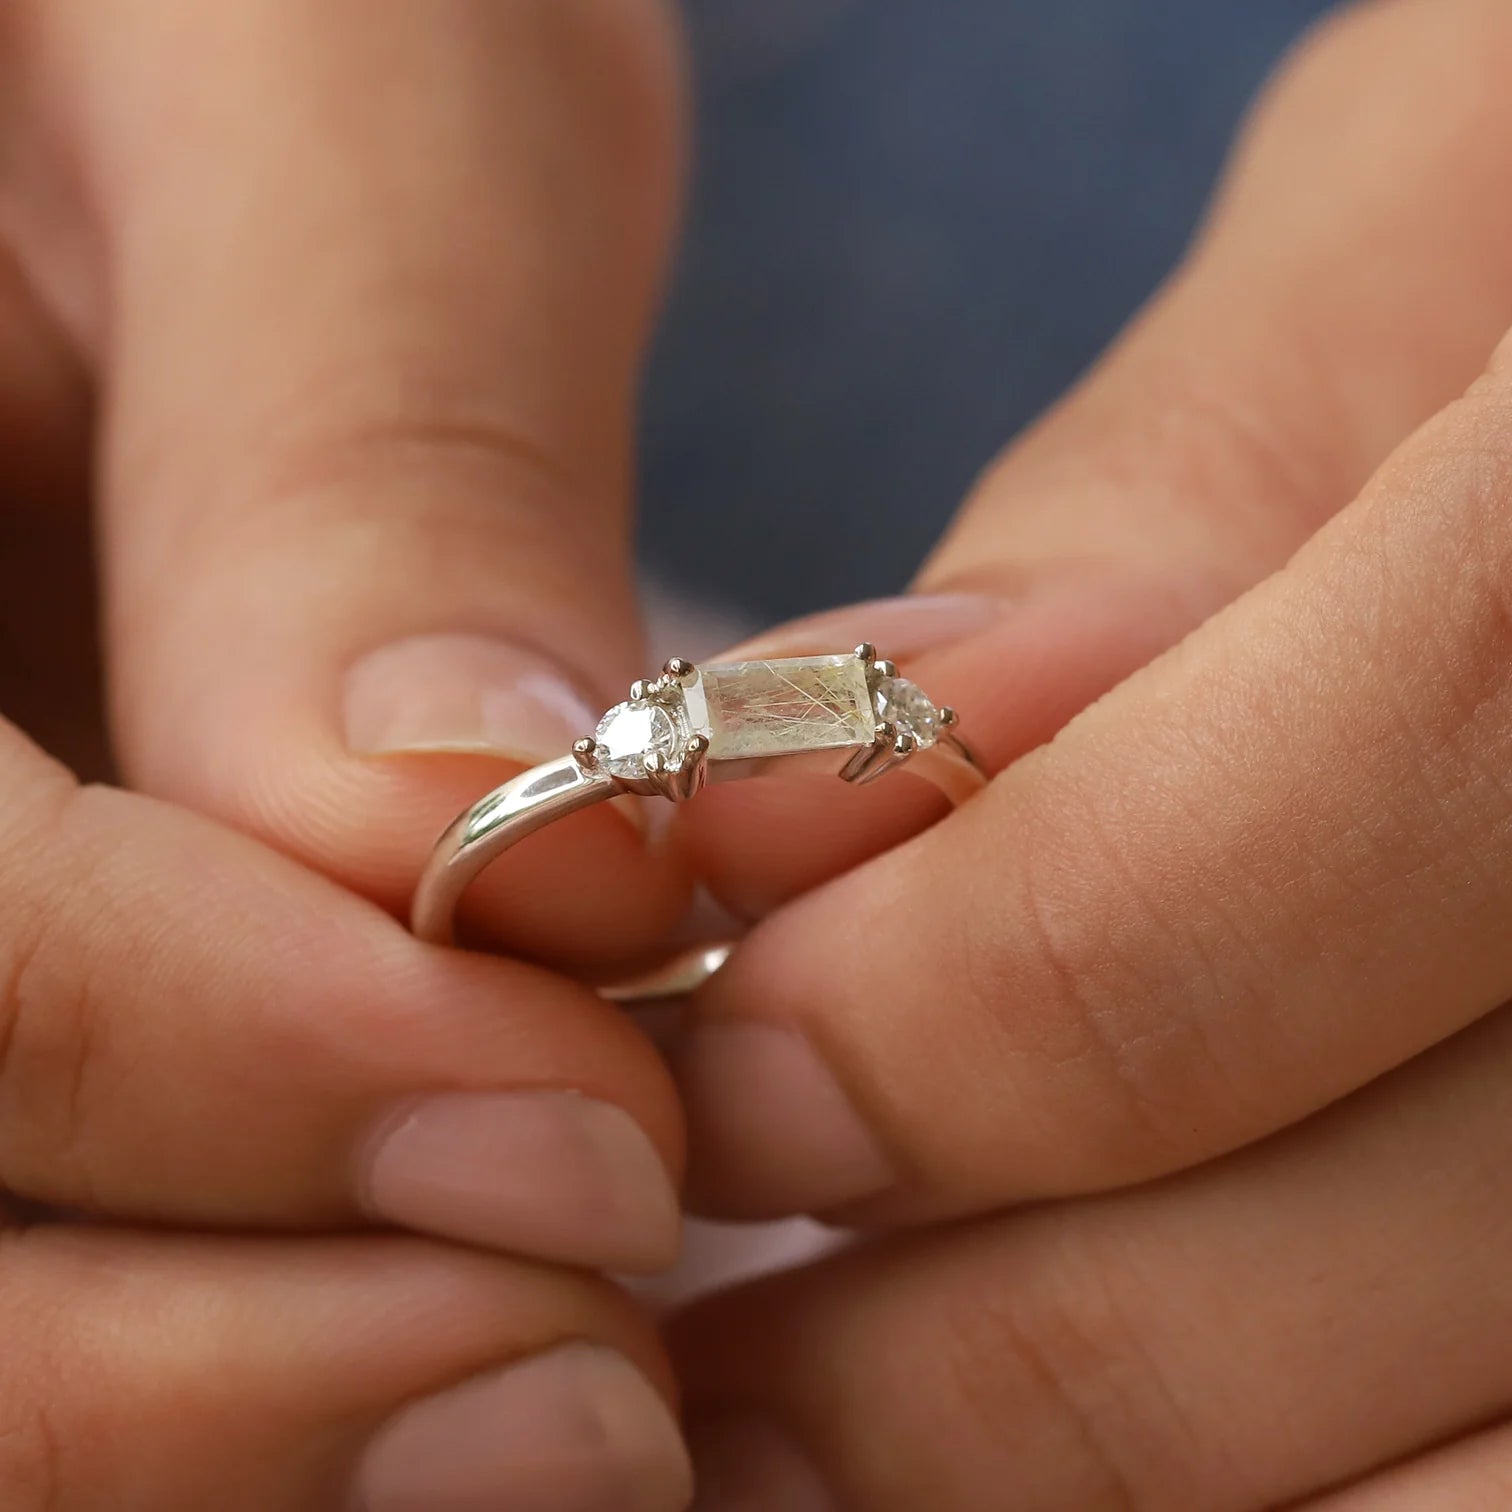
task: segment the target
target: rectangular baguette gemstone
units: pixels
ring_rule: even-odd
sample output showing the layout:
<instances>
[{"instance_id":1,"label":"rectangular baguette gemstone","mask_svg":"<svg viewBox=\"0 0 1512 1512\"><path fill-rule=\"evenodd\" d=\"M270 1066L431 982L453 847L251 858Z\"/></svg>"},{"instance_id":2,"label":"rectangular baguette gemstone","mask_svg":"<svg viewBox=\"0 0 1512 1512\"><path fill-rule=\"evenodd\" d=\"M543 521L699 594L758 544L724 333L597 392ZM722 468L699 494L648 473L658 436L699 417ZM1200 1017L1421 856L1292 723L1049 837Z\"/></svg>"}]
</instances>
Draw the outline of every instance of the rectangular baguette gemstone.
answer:
<instances>
[{"instance_id":1,"label":"rectangular baguette gemstone","mask_svg":"<svg viewBox=\"0 0 1512 1512\"><path fill-rule=\"evenodd\" d=\"M703 665L686 696L691 727L704 730L710 738L710 759L718 760L756 759L868 745L874 738L875 722L864 663L854 654Z\"/></svg>"}]
</instances>

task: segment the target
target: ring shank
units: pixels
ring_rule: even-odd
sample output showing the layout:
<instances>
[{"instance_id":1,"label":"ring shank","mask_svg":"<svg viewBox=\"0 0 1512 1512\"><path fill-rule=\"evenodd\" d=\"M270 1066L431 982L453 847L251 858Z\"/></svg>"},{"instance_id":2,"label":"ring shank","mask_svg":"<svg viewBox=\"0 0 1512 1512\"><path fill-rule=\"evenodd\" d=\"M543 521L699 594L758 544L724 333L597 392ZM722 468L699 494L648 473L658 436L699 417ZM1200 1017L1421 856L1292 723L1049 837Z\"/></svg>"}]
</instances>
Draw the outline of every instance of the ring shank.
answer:
<instances>
[{"instance_id":1,"label":"ring shank","mask_svg":"<svg viewBox=\"0 0 1512 1512\"><path fill-rule=\"evenodd\" d=\"M497 787L457 818L437 841L417 886L411 913L412 933L427 943L448 945L454 942L456 910L466 889L479 873L508 849L554 821L616 796L620 789L610 776L585 770L570 755L531 769Z\"/></svg>"},{"instance_id":2,"label":"ring shank","mask_svg":"<svg viewBox=\"0 0 1512 1512\"><path fill-rule=\"evenodd\" d=\"M531 769L496 788L458 817L439 839L419 881L412 906L411 927L418 939L442 945L454 943L456 911L466 887L492 862L517 843L559 819L620 794L624 790L614 778L600 771L587 770L571 755ZM987 777L963 743L947 732L932 746L918 752L901 770L930 782L956 807L986 785ZM611 989L607 995L623 999L665 995L649 990L624 993ZM661 980L655 973L645 981Z\"/></svg>"},{"instance_id":3,"label":"ring shank","mask_svg":"<svg viewBox=\"0 0 1512 1512\"><path fill-rule=\"evenodd\" d=\"M935 743L915 754L901 770L905 774L930 782L948 799L952 807L958 807L984 788L988 780L987 775L965 744L948 732L939 737Z\"/></svg>"}]
</instances>

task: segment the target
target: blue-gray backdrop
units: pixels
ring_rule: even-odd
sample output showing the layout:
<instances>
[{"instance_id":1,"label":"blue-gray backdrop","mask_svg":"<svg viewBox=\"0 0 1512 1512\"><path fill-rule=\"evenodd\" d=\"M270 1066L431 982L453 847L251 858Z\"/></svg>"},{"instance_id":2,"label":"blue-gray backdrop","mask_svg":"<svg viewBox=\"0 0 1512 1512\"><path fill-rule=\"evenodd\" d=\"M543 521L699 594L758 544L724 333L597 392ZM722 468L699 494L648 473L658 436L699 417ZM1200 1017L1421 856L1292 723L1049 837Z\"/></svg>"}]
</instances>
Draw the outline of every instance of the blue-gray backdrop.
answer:
<instances>
[{"instance_id":1,"label":"blue-gray backdrop","mask_svg":"<svg viewBox=\"0 0 1512 1512\"><path fill-rule=\"evenodd\" d=\"M764 620L900 588L982 463L1080 371L1170 266L1189 234L1245 103L1288 42L1326 8L1325 0L686 0L699 86L698 144L690 223L648 390L643 430L642 557L656 578Z\"/></svg>"}]
</instances>

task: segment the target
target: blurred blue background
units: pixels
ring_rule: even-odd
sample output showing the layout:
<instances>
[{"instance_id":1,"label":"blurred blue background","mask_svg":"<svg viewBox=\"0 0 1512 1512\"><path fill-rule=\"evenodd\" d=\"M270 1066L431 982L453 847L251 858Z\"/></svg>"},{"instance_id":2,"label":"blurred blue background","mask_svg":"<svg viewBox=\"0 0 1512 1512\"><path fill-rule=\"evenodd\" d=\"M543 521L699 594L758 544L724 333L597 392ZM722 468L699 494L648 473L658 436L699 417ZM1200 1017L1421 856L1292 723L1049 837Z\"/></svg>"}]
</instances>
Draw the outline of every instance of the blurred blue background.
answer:
<instances>
[{"instance_id":1,"label":"blurred blue background","mask_svg":"<svg viewBox=\"0 0 1512 1512\"><path fill-rule=\"evenodd\" d=\"M642 561L660 583L762 621L900 589L983 463L1079 373L1169 269L1192 229L1245 104L1289 41L1329 7L1326 0L684 0L698 75L698 139L690 221L645 400Z\"/></svg>"}]
</instances>

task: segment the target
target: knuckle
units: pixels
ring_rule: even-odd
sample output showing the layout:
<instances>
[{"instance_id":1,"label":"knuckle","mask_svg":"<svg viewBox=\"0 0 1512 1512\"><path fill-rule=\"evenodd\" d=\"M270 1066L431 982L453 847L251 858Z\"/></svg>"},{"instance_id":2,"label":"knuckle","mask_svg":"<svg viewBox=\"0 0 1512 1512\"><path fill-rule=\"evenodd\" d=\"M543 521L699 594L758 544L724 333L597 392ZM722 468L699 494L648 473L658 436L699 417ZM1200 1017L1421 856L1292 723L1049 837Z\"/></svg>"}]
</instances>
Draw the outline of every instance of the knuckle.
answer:
<instances>
[{"instance_id":1,"label":"knuckle","mask_svg":"<svg viewBox=\"0 0 1512 1512\"><path fill-rule=\"evenodd\" d=\"M1173 403L1159 406L1153 423L1161 426L1158 451L1165 476L1177 479L1180 498L1204 499L1220 488L1236 509L1248 509L1248 531L1259 540L1272 538L1280 522L1315 522L1326 500L1336 496L1342 469L1336 449L1322 445L1306 428L1285 422L1281 406L1260 403L1214 378L1206 369L1185 366L1172 384ZM1251 375L1256 386L1292 384L1296 376L1286 359L1273 359L1275 370L1263 374L1257 363Z\"/></svg>"},{"instance_id":2,"label":"knuckle","mask_svg":"<svg viewBox=\"0 0 1512 1512\"><path fill-rule=\"evenodd\" d=\"M1337 446L1326 445L1268 395L1298 388L1297 359L1289 353L1267 356L1251 365L1248 384L1240 389L1216 373L1204 353L1181 351L1148 359L1139 379L1153 401L1121 423L1140 427L1117 451L1126 474L1112 479L1122 489L1148 483L1151 475L1177 501L1205 501L1220 493L1230 504L1230 526L1261 548L1269 548L1279 532L1294 533L1296 522L1311 526L1344 484L1346 465ZM1325 401L1321 371L1306 374L1310 387Z\"/></svg>"},{"instance_id":3,"label":"knuckle","mask_svg":"<svg viewBox=\"0 0 1512 1512\"><path fill-rule=\"evenodd\" d=\"M1256 551L1272 554L1302 526L1311 528L1355 477L1342 448L1298 420L1295 404L1271 398L1303 391L1319 396L1317 404L1333 404L1322 371L1288 350L1255 358L1241 387L1216 367L1213 354L1192 343L1173 344L1158 321L1136 329L1096 375L1030 434L1001 453L986 470L969 506L988 530L1000 510L1034 507L1023 480L1041 466L1059 474L1045 497L1058 500L1070 486L1125 504L1138 497L1148 530L1187 529L1189 516L1207 511L1214 496L1226 502L1226 536L1197 531L1192 548L1205 553L1200 572L1188 573L1194 584L1229 583L1233 592L1248 584ZM1193 608L1205 615L1213 609L1213 587L1192 586ZM1136 382L1143 402L1130 406L1125 393ZM1099 549L1079 537L1074 548L1083 555Z\"/></svg>"},{"instance_id":4,"label":"knuckle","mask_svg":"<svg viewBox=\"0 0 1512 1512\"><path fill-rule=\"evenodd\" d=\"M428 358L395 356L390 364L406 373L398 400L384 389L375 390L367 371L321 371L314 385L324 397L319 405L305 405L300 395L291 411L275 413L267 420L259 450L265 462L265 474L254 486L267 498L318 496L332 483L415 474L422 476L475 474L491 486L506 472L516 485L535 483L562 493L584 489L586 482L534 426L492 404L457 395L449 381L431 371Z\"/></svg>"},{"instance_id":5,"label":"knuckle","mask_svg":"<svg viewBox=\"0 0 1512 1512\"><path fill-rule=\"evenodd\" d=\"M1403 469L1367 498L1363 537L1379 595L1389 612L1376 615L1379 665L1412 695L1398 700L1402 729L1426 768L1453 761L1448 777L1455 792L1461 789L1458 757L1470 759L1504 739L1512 719L1512 384L1494 369L1463 398L1435 419L1416 450L1396 466ZM1492 767L1483 761L1470 791L1484 793ZM1504 784L1493 784L1499 810L1510 799Z\"/></svg>"},{"instance_id":6,"label":"knuckle","mask_svg":"<svg viewBox=\"0 0 1512 1512\"><path fill-rule=\"evenodd\" d=\"M1452 491L1456 507L1444 522L1451 539L1445 542L1454 572L1453 582L1465 582L1471 590L1463 606L1474 643L1484 642L1494 652L1506 651L1512 621L1512 462L1512 374L1494 369L1462 404L1463 426L1449 420L1450 445L1459 444L1459 486ZM1450 595L1451 609L1458 595Z\"/></svg>"},{"instance_id":7,"label":"knuckle","mask_svg":"<svg viewBox=\"0 0 1512 1512\"><path fill-rule=\"evenodd\" d=\"M607 520L619 504L620 471L603 447L580 445L574 450L541 418L508 404L482 384L471 390L443 370L429 351L401 349L357 362L342 358L301 377L250 419L245 464L233 477L206 480L178 475L185 462L168 450L142 450L126 460L123 491L160 498L174 521L141 571L182 601L188 594L222 603L228 574L239 582L249 566L265 561L285 580L303 571L328 574L332 560L350 564L352 591L423 563L434 579L466 586L470 576L510 563L520 584L546 592L561 590L614 561L617 531L578 531L564 552L560 526L565 514ZM179 619L151 613L156 594L135 594L120 630L139 642L169 650ZM291 538L305 547L291 559Z\"/></svg>"},{"instance_id":8,"label":"knuckle","mask_svg":"<svg viewBox=\"0 0 1512 1512\"><path fill-rule=\"evenodd\" d=\"M1120 830L1116 810L1058 786L1051 803L1028 818L1012 913L1015 944L978 970L995 973L996 981L978 988L987 1001L1003 1005L1003 1032L1049 1068L1069 1103L1069 1117L1056 1120L1055 1153L1061 1181L1102 1185L1111 1179L1138 1179L1185 1165L1202 1154L1203 1129L1220 1139L1236 1120L1253 1116L1222 1046L1210 1031L1208 1006L1262 991L1269 974L1217 905L1192 910L1185 889L1166 886L1163 857L1151 862ZM1042 824L1050 831L1037 841L1033 830Z\"/></svg>"},{"instance_id":9,"label":"knuckle","mask_svg":"<svg viewBox=\"0 0 1512 1512\"><path fill-rule=\"evenodd\" d=\"M9 1512L53 1512L62 1506L62 1458L61 1447L45 1408L35 1400L23 1399L14 1403L11 1411L0 1402L0 1496Z\"/></svg>"},{"instance_id":10,"label":"knuckle","mask_svg":"<svg viewBox=\"0 0 1512 1512\"><path fill-rule=\"evenodd\" d=\"M91 870L80 835L89 833L79 811L92 803L94 790L69 784L31 814L23 836L11 835L0 863L17 872L14 856L19 839L28 853L48 857L45 865L29 871L27 886L10 886L5 928L0 934L0 1171L5 1183L23 1194L57 1196L60 1184L71 1200L87 1200L88 1183L77 1157L88 1067L95 1058L97 994L89 948L78 927L89 907L80 897L80 882Z\"/></svg>"},{"instance_id":11,"label":"knuckle","mask_svg":"<svg viewBox=\"0 0 1512 1512\"><path fill-rule=\"evenodd\" d=\"M424 366L395 358L394 366L411 369L399 404L386 392L373 393L369 375L321 372L315 385L323 397L317 405L298 395L290 410L266 418L231 507L205 511L198 529L237 532L246 548L281 544L293 522L303 529L313 522L347 535L355 548L377 552L395 532L409 536L402 549L437 557L437 541L507 526L528 527L542 503L593 502L596 481L578 472L528 424L499 413L494 406L460 400L425 375Z\"/></svg>"},{"instance_id":12,"label":"knuckle","mask_svg":"<svg viewBox=\"0 0 1512 1512\"><path fill-rule=\"evenodd\" d=\"M26 1230L0 1227L0 1335L6 1342L4 1361L0 1366L0 1503L10 1512L56 1512L64 1506L65 1458L63 1443L50 1402L53 1385L46 1361L51 1358L51 1350L36 1348L41 1325L34 1299L16 1278L25 1271L16 1264L17 1252L30 1242Z\"/></svg>"},{"instance_id":13,"label":"knuckle","mask_svg":"<svg viewBox=\"0 0 1512 1512\"><path fill-rule=\"evenodd\" d=\"M37 868L27 863L54 851L66 823L64 815L72 793L56 792L51 803L29 805L24 823L6 825L0 853L0 871L5 877L6 924L0 935L0 1088L4 1085L31 1002L35 963L44 955L59 890L36 880Z\"/></svg>"},{"instance_id":14,"label":"knuckle","mask_svg":"<svg viewBox=\"0 0 1512 1512\"><path fill-rule=\"evenodd\" d=\"M1005 1398L1021 1395L1065 1448L1060 1473L1075 1484L1075 1506L1123 1512L1201 1504L1201 1484L1212 1474L1212 1447L1138 1320L1139 1276L1123 1246L1086 1221L1076 1224L1046 1213L1018 1232L1003 1260L1013 1272L1011 1283L988 1290L962 1290L948 1301L946 1349L954 1397L994 1437L1000 1430Z\"/></svg>"}]
</instances>

